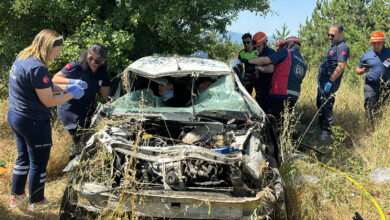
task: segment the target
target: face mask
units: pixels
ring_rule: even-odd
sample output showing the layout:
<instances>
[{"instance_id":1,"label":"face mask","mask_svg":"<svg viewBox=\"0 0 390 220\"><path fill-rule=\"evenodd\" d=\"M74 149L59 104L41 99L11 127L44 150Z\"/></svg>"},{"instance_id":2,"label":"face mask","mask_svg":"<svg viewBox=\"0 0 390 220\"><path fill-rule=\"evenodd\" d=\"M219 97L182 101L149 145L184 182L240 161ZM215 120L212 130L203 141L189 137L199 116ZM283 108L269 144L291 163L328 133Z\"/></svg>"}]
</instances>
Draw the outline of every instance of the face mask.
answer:
<instances>
[{"instance_id":1,"label":"face mask","mask_svg":"<svg viewBox=\"0 0 390 220\"><path fill-rule=\"evenodd\" d=\"M173 91L174 90L171 90L167 91L164 95L163 100L164 102L173 97L174 96Z\"/></svg>"}]
</instances>

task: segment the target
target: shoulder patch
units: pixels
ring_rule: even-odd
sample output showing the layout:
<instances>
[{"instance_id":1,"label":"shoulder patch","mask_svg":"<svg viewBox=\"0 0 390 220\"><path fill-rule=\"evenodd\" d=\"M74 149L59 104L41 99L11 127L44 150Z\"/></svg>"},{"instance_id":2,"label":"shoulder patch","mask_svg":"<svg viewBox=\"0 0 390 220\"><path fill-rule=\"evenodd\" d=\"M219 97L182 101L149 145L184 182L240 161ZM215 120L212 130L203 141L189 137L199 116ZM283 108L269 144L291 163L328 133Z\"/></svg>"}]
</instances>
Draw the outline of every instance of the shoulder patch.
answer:
<instances>
[{"instance_id":1,"label":"shoulder patch","mask_svg":"<svg viewBox=\"0 0 390 220\"><path fill-rule=\"evenodd\" d=\"M49 82L50 81L48 76L44 76L42 80L44 84L48 84Z\"/></svg>"},{"instance_id":2,"label":"shoulder patch","mask_svg":"<svg viewBox=\"0 0 390 220\"><path fill-rule=\"evenodd\" d=\"M70 70L72 68L71 64L67 64L65 67L66 70Z\"/></svg>"},{"instance_id":3,"label":"shoulder patch","mask_svg":"<svg viewBox=\"0 0 390 220\"><path fill-rule=\"evenodd\" d=\"M346 56L347 54L347 52L343 51L341 54L342 56Z\"/></svg>"}]
</instances>

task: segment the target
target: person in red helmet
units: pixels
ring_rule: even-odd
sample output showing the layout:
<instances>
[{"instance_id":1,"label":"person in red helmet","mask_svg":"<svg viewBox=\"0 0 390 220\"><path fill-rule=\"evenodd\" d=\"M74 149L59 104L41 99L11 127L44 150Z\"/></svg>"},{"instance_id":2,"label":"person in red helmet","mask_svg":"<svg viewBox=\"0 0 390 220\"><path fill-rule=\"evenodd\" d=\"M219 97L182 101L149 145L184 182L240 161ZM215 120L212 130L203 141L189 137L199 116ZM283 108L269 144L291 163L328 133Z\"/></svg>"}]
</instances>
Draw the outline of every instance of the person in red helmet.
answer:
<instances>
[{"instance_id":1,"label":"person in red helmet","mask_svg":"<svg viewBox=\"0 0 390 220\"><path fill-rule=\"evenodd\" d=\"M307 65L300 52L301 43L298 37L292 36L287 38L283 43L285 48L283 48L277 52L267 56L248 60L248 63L259 65L255 68L262 72L264 65L269 65L274 68L272 80L272 86L269 95L268 112L276 117L279 122L286 102L290 110L294 107L299 97L302 80L305 76L307 69Z\"/></svg>"},{"instance_id":2,"label":"person in red helmet","mask_svg":"<svg viewBox=\"0 0 390 220\"><path fill-rule=\"evenodd\" d=\"M282 38L280 38L276 40L275 43L275 47L277 51L278 51L284 48L284 39Z\"/></svg>"},{"instance_id":3,"label":"person in red helmet","mask_svg":"<svg viewBox=\"0 0 390 220\"><path fill-rule=\"evenodd\" d=\"M362 56L358 65L355 71L358 75L366 74L364 90L364 107L372 123L375 114L382 103L384 103L389 99L390 85L390 49L385 47L385 33L378 31L372 34L370 41L373 49L367 52Z\"/></svg>"},{"instance_id":4,"label":"person in red helmet","mask_svg":"<svg viewBox=\"0 0 390 220\"><path fill-rule=\"evenodd\" d=\"M261 70L257 70L257 74L258 76L256 82L255 80L256 86L255 85L256 93L256 100L262 109L267 113L268 109L268 104L269 92L271 88L271 85L273 69L271 66L264 66ZM259 57L264 57L276 53L273 49L267 46L268 38L264 32L257 32L253 37L252 44L255 49L259 52ZM248 59L241 59L242 62L247 63Z\"/></svg>"}]
</instances>

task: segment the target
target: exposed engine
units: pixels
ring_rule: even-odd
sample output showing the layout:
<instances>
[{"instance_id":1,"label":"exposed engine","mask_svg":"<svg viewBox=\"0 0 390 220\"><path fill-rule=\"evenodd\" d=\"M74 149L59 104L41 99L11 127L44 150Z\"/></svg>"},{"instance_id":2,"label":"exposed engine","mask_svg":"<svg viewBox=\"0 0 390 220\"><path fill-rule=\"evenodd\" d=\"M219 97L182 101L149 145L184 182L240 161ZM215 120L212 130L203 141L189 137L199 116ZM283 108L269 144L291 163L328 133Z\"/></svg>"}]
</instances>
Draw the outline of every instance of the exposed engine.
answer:
<instances>
[{"instance_id":1,"label":"exposed engine","mask_svg":"<svg viewBox=\"0 0 390 220\"><path fill-rule=\"evenodd\" d=\"M112 158L105 161L106 171L88 175L100 178L104 172L111 181L101 181L112 184L111 187L120 187L127 183L129 187L148 189L159 189L183 191L212 191L225 192L235 196L250 196L256 194L256 188L265 184L265 179L273 177L262 171L262 167L266 163L265 154L270 154L269 149L273 149L273 141L265 139L270 134L264 135L263 133L269 131L260 123L225 124L215 121L200 121L196 122L178 121L169 121L149 119L138 119L132 118L119 123L115 121L115 126L108 124L96 136L101 145L108 149ZM125 170L129 170L130 178L126 175Z\"/></svg>"}]
</instances>

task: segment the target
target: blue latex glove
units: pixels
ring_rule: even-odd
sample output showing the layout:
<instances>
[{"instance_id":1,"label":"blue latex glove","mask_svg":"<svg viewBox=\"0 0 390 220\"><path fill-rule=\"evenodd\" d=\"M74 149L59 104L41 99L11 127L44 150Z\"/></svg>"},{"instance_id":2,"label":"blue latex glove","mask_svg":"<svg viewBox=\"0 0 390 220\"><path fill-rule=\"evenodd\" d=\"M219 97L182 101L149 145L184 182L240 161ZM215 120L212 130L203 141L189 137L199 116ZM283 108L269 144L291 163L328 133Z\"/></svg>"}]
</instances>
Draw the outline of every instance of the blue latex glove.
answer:
<instances>
[{"instance_id":1,"label":"blue latex glove","mask_svg":"<svg viewBox=\"0 0 390 220\"><path fill-rule=\"evenodd\" d=\"M327 93L329 93L332 86L332 82L328 81L325 85L324 87L324 91Z\"/></svg>"},{"instance_id":2,"label":"blue latex glove","mask_svg":"<svg viewBox=\"0 0 390 220\"><path fill-rule=\"evenodd\" d=\"M77 88L82 88L78 85L74 84L69 84L67 85L66 86L66 90L67 92L71 92Z\"/></svg>"},{"instance_id":3,"label":"blue latex glove","mask_svg":"<svg viewBox=\"0 0 390 220\"><path fill-rule=\"evenodd\" d=\"M76 79L70 79L69 82L69 84L72 84L80 86L82 89L86 89L88 88L88 84L84 81Z\"/></svg>"},{"instance_id":4,"label":"blue latex glove","mask_svg":"<svg viewBox=\"0 0 390 220\"><path fill-rule=\"evenodd\" d=\"M75 88L71 91L69 91L73 94L73 98L76 99L80 99L84 94L84 90L80 87L79 86Z\"/></svg>"}]
</instances>

